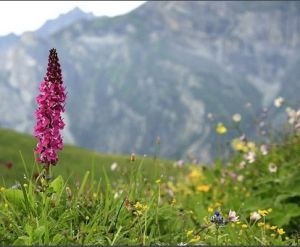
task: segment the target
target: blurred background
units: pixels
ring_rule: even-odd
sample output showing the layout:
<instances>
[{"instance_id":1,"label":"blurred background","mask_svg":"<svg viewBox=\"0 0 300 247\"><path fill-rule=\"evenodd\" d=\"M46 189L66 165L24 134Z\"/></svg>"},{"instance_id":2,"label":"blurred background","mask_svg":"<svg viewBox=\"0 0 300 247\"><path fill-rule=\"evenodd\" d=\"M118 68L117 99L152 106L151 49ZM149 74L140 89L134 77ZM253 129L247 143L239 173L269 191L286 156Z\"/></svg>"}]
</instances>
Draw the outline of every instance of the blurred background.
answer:
<instances>
[{"instance_id":1,"label":"blurred background","mask_svg":"<svg viewBox=\"0 0 300 247\"><path fill-rule=\"evenodd\" d=\"M38 87L46 72L49 49L56 48L61 62L64 82L68 93L65 118L67 124L64 133L65 142L106 153L131 153L154 155L159 145L160 156L175 159L195 159L207 162L219 155L217 147L220 139L215 130L217 123L222 121L226 127L233 124L232 115L238 113L242 118L240 125L242 132L234 130L221 137L226 141L243 132L252 137L258 130L266 134L270 126L263 121L267 114L274 128L282 123L284 116L274 105L274 99L280 96L291 105L299 103L300 81L300 1L234 1L212 2L208 1L98 2L65 1L31 2L1 1L0 58L0 127L32 134L35 121L34 111L37 106L35 98L38 93ZM253 116L261 116L260 120Z\"/></svg>"}]
</instances>

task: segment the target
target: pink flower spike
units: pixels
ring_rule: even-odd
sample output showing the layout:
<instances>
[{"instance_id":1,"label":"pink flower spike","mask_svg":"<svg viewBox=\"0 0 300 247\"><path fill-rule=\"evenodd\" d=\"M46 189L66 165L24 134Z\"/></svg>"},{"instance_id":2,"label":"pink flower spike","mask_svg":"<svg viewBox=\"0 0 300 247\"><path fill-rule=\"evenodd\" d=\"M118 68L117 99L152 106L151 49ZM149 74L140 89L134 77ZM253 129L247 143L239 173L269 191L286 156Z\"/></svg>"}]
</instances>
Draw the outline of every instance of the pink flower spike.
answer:
<instances>
[{"instance_id":1,"label":"pink flower spike","mask_svg":"<svg viewBox=\"0 0 300 247\"><path fill-rule=\"evenodd\" d=\"M34 135L38 141L35 151L40 156L36 159L40 162L44 163L46 168L50 165L56 165L58 158L57 151L63 149L63 143L60 131L65 127L61 114L64 110L66 95L63 83L60 65L56 50L53 47L49 52L47 73L39 88L39 94L36 98L38 105L38 109L35 110L36 124L34 127Z\"/></svg>"}]
</instances>

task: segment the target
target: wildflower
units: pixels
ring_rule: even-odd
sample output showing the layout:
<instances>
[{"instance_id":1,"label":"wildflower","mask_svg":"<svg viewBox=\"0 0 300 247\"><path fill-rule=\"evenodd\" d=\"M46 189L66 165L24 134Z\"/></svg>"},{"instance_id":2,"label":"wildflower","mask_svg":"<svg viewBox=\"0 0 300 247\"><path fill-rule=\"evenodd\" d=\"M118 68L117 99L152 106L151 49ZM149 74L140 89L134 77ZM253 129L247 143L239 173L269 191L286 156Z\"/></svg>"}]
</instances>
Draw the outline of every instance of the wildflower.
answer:
<instances>
[{"instance_id":1,"label":"wildflower","mask_svg":"<svg viewBox=\"0 0 300 247\"><path fill-rule=\"evenodd\" d=\"M145 212L148 208L148 206L146 205L141 204L140 202L136 202L136 204L134 206L136 210L135 214L138 215L142 215L144 211Z\"/></svg>"},{"instance_id":2,"label":"wildflower","mask_svg":"<svg viewBox=\"0 0 300 247\"><path fill-rule=\"evenodd\" d=\"M256 158L256 154L253 152L251 151L247 153L244 157L248 162L248 163L252 163L255 162Z\"/></svg>"},{"instance_id":3,"label":"wildflower","mask_svg":"<svg viewBox=\"0 0 300 247\"><path fill-rule=\"evenodd\" d=\"M216 206L217 208L221 206L222 204L220 202L216 202L215 204L215 208Z\"/></svg>"},{"instance_id":4,"label":"wildflower","mask_svg":"<svg viewBox=\"0 0 300 247\"><path fill-rule=\"evenodd\" d=\"M198 181L203 176L201 170L197 168L192 168L191 172L188 175L189 180L190 180L194 183Z\"/></svg>"},{"instance_id":5,"label":"wildflower","mask_svg":"<svg viewBox=\"0 0 300 247\"><path fill-rule=\"evenodd\" d=\"M196 190L199 192L208 192L210 188L210 186L208 185L201 185L197 186Z\"/></svg>"},{"instance_id":6,"label":"wildflower","mask_svg":"<svg viewBox=\"0 0 300 247\"><path fill-rule=\"evenodd\" d=\"M284 99L281 97L279 97L275 99L274 102L274 106L278 108L282 106L284 102Z\"/></svg>"},{"instance_id":7,"label":"wildflower","mask_svg":"<svg viewBox=\"0 0 300 247\"><path fill-rule=\"evenodd\" d=\"M176 162L176 166L179 167L183 167L184 163L184 161L183 160L179 160Z\"/></svg>"},{"instance_id":8,"label":"wildflower","mask_svg":"<svg viewBox=\"0 0 300 247\"><path fill-rule=\"evenodd\" d=\"M277 171L277 167L274 163L270 163L268 166L268 169L270 173L276 173Z\"/></svg>"},{"instance_id":9,"label":"wildflower","mask_svg":"<svg viewBox=\"0 0 300 247\"><path fill-rule=\"evenodd\" d=\"M248 228L248 225L247 224L243 224L242 227L243 228Z\"/></svg>"},{"instance_id":10,"label":"wildflower","mask_svg":"<svg viewBox=\"0 0 300 247\"><path fill-rule=\"evenodd\" d=\"M252 212L250 215L250 220L256 221L260 219L261 219L261 215L260 214L256 212Z\"/></svg>"},{"instance_id":11,"label":"wildflower","mask_svg":"<svg viewBox=\"0 0 300 247\"><path fill-rule=\"evenodd\" d=\"M243 175L239 175L237 178L237 181L242 182L244 180L244 176Z\"/></svg>"},{"instance_id":12,"label":"wildflower","mask_svg":"<svg viewBox=\"0 0 300 247\"><path fill-rule=\"evenodd\" d=\"M276 230L277 228L277 226L271 226L270 229L272 230Z\"/></svg>"},{"instance_id":13,"label":"wildflower","mask_svg":"<svg viewBox=\"0 0 300 247\"><path fill-rule=\"evenodd\" d=\"M294 126L298 124L300 120L300 110L297 111L289 107L287 109L286 107L286 112L288 115L288 121L290 125L294 125Z\"/></svg>"},{"instance_id":14,"label":"wildflower","mask_svg":"<svg viewBox=\"0 0 300 247\"><path fill-rule=\"evenodd\" d=\"M242 118L240 114L237 113L233 115L232 118L234 122L240 122Z\"/></svg>"},{"instance_id":15,"label":"wildflower","mask_svg":"<svg viewBox=\"0 0 300 247\"><path fill-rule=\"evenodd\" d=\"M208 113L207 116L207 117L211 122L214 118L214 117L212 113Z\"/></svg>"},{"instance_id":16,"label":"wildflower","mask_svg":"<svg viewBox=\"0 0 300 247\"><path fill-rule=\"evenodd\" d=\"M0 192L4 192L5 190L4 186L3 188L2 186L0 189Z\"/></svg>"},{"instance_id":17,"label":"wildflower","mask_svg":"<svg viewBox=\"0 0 300 247\"><path fill-rule=\"evenodd\" d=\"M275 238L276 234L272 233L270 236L274 238Z\"/></svg>"},{"instance_id":18,"label":"wildflower","mask_svg":"<svg viewBox=\"0 0 300 247\"><path fill-rule=\"evenodd\" d=\"M240 140L239 138L235 138L235 140L234 138L231 144L234 150L238 151L247 152L248 149L244 141Z\"/></svg>"},{"instance_id":19,"label":"wildflower","mask_svg":"<svg viewBox=\"0 0 300 247\"><path fill-rule=\"evenodd\" d=\"M260 152L261 150L262 155L267 155L268 153L268 148L266 144L262 144L260 147Z\"/></svg>"},{"instance_id":20,"label":"wildflower","mask_svg":"<svg viewBox=\"0 0 300 247\"><path fill-rule=\"evenodd\" d=\"M236 179L237 175L235 172L230 172L229 175L231 178Z\"/></svg>"},{"instance_id":21,"label":"wildflower","mask_svg":"<svg viewBox=\"0 0 300 247\"><path fill-rule=\"evenodd\" d=\"M111 167L111 171L115 171L117 169L118 165L115 161L111 166L110 169Z\"/></svg>"},{"instance_id":22,"label":"wildflower","mask_svg":"<svg viewBox=\"0 0 300 247\"><path fill-rule=\"evenodd\" d=\"M270 207L267 211L270 213L273 211L272 207L271 209Z\"/></svg>"},{"instance_id":23,"label":"wildflower","mask_svg":"<svg viewBox=\"0 0 300 247\"><path fill-rule=\"evenodd\" d=\"M211 222L216 224L219 225L223 225L227 224L227 222L222 216L219 211L216 211L214 215L212 216L210 220Z\"/></svg>"},{"instance_id":24,"label":"wildflower","mask_svg":"<svg viewBox=\"0 0 300 247\"><path fill-rule=\"evenodd\" d=\"M260 227L265 225L265 223L263 222L259 222L257 225Z\"/></svg>"},{"instance_id":25,"label":"wildflower","mask_svg":"<svg viewBox=\"0 0 300 247\"><path fill-rule=\"evenodd\" d=\"M238 221L239 216L236 216L236 212L231 210L229 212L228 219L230 222L234 222Z\"/></svg>"},{"instance_id":26,"label":"wildflower","mask_svg":"<svg viewBox=\"0 0 300 247\"><path fill-rule=\"evenodd\" d=\"M135 161L136 158L135 153L131 153L130 160L130 161L134 162L132 161Z\"/></svg>"},{"instance_id":27,"label":"wildflower","mask_svg":"<svg viewBox=\"0 0 300 247\"><path fill-rule=\"evenodd\" d=\"M39 89L40 93L36 99L39 106L35 113L37 121L34 130L34 134L38 141L35 151L39 154L38 161L45 164L45 168L48 169L49 165L55 165L58 160L57 151L63 149L63 141L60 132L64 127L65 125L60 113L64 112L64 106L66 98L66 95L64 91L63 83L60 65L56 50L51 48L49 56L47 72L43 82L41 84Z\"/></svg>"},{"instance_id":28,"label":"wildflower","mask_svg":"<svg viewBox=\"0 0 300 247\"><path fill-rule=\"evenodd\" d=\"M278 234L281 235L285 234L285 232L282 228L278 228L280 229L277 229Z\"/></svg>"},{"instance_id":29,"label":"wildflower","mask_svg":"<svg viewBox=\"0 0 300 247\"><path fill-rule=\"evenodd\" d=\"M227 128L223 125L225 124L219 122L217 125L216 130L217 133L221 135L226 133L227 132Z\"/></svg>"},{"instance_id":30,"label":"wildflower","mask_svg":"<svg viewBox=\"0 0 300 247\"><path fill-rule=\"evenodd\" d=\"M265 216L269 213L268 212L267 210L258 210L258 213L262 216L264 217Z\"/></svg>"},{"instance_id":31,"label":"wildflower","mask_svg":"<svg viewBox=\"0 0 300 247\"><path fill-rule=\"evenodd\" d=\"M212 213L213 212L213 208L212 207L208 207L208 209L207 209L209 213Z\"/></svg>"},{"instance_id":32,"label":"wildflower","mask_svg":"<svg viewBox=\"0 0 300 247\"><path fill-rule=\"evenodd\" d=\"M241 169L245 168L246 164L246 162L245 161L241 161L239 164L239 166Z\"/></svg>"},{"instance_id":33,"label":"wildflower","mask_svg":"<svg viewBox=\"0 0 300 247\"><path fill-rule=\"evenodd\" d=\"M248 150L252 151L253 152L257 151L256 150L256 146L254 142L248 142L247 144Z\"/></svg>"}]
</instances>

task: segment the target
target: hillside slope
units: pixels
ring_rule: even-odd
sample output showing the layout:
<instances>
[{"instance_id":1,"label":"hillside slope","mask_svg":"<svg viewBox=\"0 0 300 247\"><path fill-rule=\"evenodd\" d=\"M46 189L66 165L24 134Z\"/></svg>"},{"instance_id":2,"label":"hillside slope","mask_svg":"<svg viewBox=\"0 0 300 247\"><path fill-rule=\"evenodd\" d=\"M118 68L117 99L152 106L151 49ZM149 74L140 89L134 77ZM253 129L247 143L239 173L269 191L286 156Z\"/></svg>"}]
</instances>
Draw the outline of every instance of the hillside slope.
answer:
<instances>
[{"instance_id":1,"label":"hillside slope","mask_svg":"<svg viewBox=\"0 0 300 247\"><path fill-rule=\"evenodd\" d=\"M96 179L103 178L103 168L107 171L109 176L112 178L115 176L113 171L110 168L113 163L117 163L118 167L117 170L122 169L122 166L128 168L128 166L132 166L132 170L139 165L141 161L146 164L143 174L147 177L151 177L155 173L160 174L164 174L167 170L172 173L172 161L162 160L155 162L152 157L146 158L137 154L136 161L130 163L130 154L122 156L98 153L70 145L65 145L63 151L59 153L59 161L57 165L52 168L53 176L61 175L66 179L70 178L71 183L75 183L77 179L81 180L84 173L88 170L93 171ZM33 151L36 145L36 141L32 136L15 132L7 129L0 129L0 184L11 186L17 181L21 181L25 173L24 162L27 168L30 173L34 172L38 170L34 161L34 153ZM124 177L126 182L127 171L124 171ZM9 169L10 163L13 166Z\"/></svg>"}]
</instances>

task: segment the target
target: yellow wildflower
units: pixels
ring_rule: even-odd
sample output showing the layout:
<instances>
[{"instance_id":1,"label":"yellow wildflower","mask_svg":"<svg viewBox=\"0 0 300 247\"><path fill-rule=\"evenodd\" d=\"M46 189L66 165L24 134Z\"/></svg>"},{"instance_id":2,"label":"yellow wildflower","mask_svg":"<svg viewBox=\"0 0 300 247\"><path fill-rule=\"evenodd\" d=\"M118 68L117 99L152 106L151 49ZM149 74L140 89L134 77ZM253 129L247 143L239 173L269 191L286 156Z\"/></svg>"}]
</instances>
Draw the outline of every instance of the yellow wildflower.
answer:
<instances>
[{"instance_id":1,"label":"yellow wildflower","mask_svg":"<svg viewBox=\"0 0 300 247\"><path fill-rule=\"evenodd\" d=\"M242 223L239 221L234 222L239 225L240 224Z\"/></svg>"},{"instance_id":2,"label":"yellow wildflower","mask_svg":"<svg viewBox=\"0 0 300 247\"><path fill-rule=\"evenodd\" d=\"M276 230L277 228L277 226L271 226L270 230L271 229L272 230Z\"/></svg>"},{"instance_id":3,"label":"yellow wildflower","mask_svg":"<svg viewBox=\"0 0 300 247\"><path fill-rule=\"evenodd\" d=\"M243 228L248 228L248 225L247 224L243 224L242 227Z\"/></svg>"},{"instance_id":4,"label":"yellow wildflower","mask_svg":"<svg viewBox=\"0 0 300 247\"><path fill-rule=\"evenodd\" d=\"M282 228L278 228L280 229L277 229L278 234L281 235L285 234L285 232Z\"/></svg>"},{"instance_id":5,"label":"yellow wildflower","mask_svg":"<svg viewBox=\"0 0 300 247\"><path fill-rule=\"evenodd\" d=\"M265 216L269 213L268 212L267 210L258 210L258 213L262 216L264 217Z\"/></svg>"},{"instance_id":6,"label":"yellow wildflower","mask_svg":"<svg viewBox=\"0 0 300 247\"><path fill-rule=\"evenodd\" d=\"M221 135L226 133L227 132L227 128L225 127L223 123L219 122L217 125L216 130L217 133Z\"/></svg>"},{"instance_id":7,"label":"yellow wildflower","mask_svg":"<svg viewBox=\"0 0 300 247\"><path fill-rule=\"evenodd\" d=\"M271 237L275 238L276 235L273 233L272 232Z\"/></svg>"},{"instance_id":8,"label":"yellow wildflower","mask_svg":"<svg viewBox=\"0 0 300 247\"><path fill-rule=\"evenodd\" d=\"M239 139L240 138L237 138L233 139L233 140L231 144L234 150L235 149L237 151L247 152L248 150L244 142Z\"/></svg>"},{"instance_id":9,"label":"yellow wildflower","mask_svg":"<svg viewBox=\"0 0 300 247\"><path fill-rule=\"evenodd\" d=\"M256 150L256 146L254 142L248 142L247 145L248 149L253 152L257 151Z\"/></svg>"},{"instance_id":10,"label":"yellow wildflower","mask_svg":"<svg viewBox=\"0 0 300 247\"><path fill-rule=\"evenodd\" d=\"M144 211L145 212L148 208L148 206L146 205L141 204L140 202L136 202L136 204L134 206L136 210L136 214L138 215L142 215Z\"/></svg>"},{"instance_id":11,"label":"yellow wildflower","mask_svg":"<svg viewBox=\"0 0 300 247\"><path fill-rule=\"evenodd\" d=\"M189 180L193 183L195 183L199 181L203 176L201 170L199 168L193 167L191 171L188 175Z\"/></svg>"},{"instance_id":12,"label":"yellow wildflower","mask_svg":"<svg viewBox=\"0 0 300 247\"><path fill-rule=\"evenodd\" d=\"M270 227L270 224L266 224L265 227L266 229L270 229L271 225Z\"/></svg>"},{"instance_id":13,"label":"yellow wildflower","mask_svg":"<svg viewBox=\"0 0 300 247\"><path fill-rule=\"evenodd\" d=\"M211 213L215 210L211 207L207 207L209 208L207 209L209 213Z\"/></svg>"},{"instance_id":14,"label":"yellow wildflower","mask_svg":"<svg viewBox=\"0 0 300 247\"><path fill-rule=\"evenodd\" d=\"M215 208L216 206L217 208L221 206L222 204L220 202L216 202L215 204Z\"/></svg>"},{"instance_id":15,"label":"yellow wildflower","mask_svg":"<svg viewBox=\"0 0 300 247\"><path fill-rule=\"evenodd\" d=\"M0 189L0 192L4 192L5 190L4 186L3 188L2 186Z\"/></svg>"},{"instance_id":16,"label":"yellow wildflower","mask_svg":"<svg viewBox=\"0 0 300 247\"><path fill-rule=\"evenodd\" d=\"M272 208L270 208L267 210L270 214L272 212Z\"/></svg>"},{"instance_id":17,"label":"yellow wildflower","mask_svg":"<svg viewBox=\"0 0 300 247\"><path fill-rule=\"evenodd\" d=\"M260 227L265 225L265 223L263 222L259 222L257 225Z\"/></svg>"},{"instance_id":18,"label":"yellow wildflower","mask_svg":"<svg viewBox=\"0 0 300 247\"><path fill-rule=\"evenodd\" d=\"M208 192L210 188L210 186L208 185L201 185L197 186L196 190L199 192Z\"/></svg>"}]
</instances>

